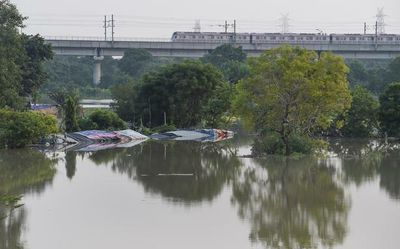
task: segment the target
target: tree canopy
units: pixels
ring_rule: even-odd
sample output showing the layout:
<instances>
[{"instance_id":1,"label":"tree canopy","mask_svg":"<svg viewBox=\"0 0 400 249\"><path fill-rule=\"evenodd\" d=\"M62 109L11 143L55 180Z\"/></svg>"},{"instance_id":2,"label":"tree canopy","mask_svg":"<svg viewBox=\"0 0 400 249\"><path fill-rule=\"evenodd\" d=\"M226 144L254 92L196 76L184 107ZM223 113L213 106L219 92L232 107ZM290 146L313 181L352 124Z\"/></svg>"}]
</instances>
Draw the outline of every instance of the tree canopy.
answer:
<instances>
[{"instance_id":1,"label":"tree canopy","mask_svg":"<svg viewBox=\"0 0 400 249\"><path fill-rule=\"evenodd\" d=\"M359 137L369 137L373 135L374 129L375 131L379 128L378 125L378 116L379 102L368 90L361 86L356 86L352 92L352 102L351 107L346 115L343 131L346 136Z\"/></svg>"},{"instance_id":2,"label":"tree canopy","mask_svg":"<svg viewBox=\"0 0 400 249\"><path fill-rule=\"evenodd\" d=\"M119 61L118 66L121 71L129 75L134 78L139 78L144 72L149 63L153 61L153 56L147 51L143 49L130 49L126 51L125 52L123 58Z\"/></svg>"},{"instance_id":3,"label":"tree canopy","mask_svg":"<svg viewBox=\"0 0 400 249\"><path fill-rule=\"evenodd\" d=\"M246 63L247 55L242 49L242 47L236 47L230 44L223 44L210 52L210 53L205 55L202 59L203 62L212 64L218 68L224 75L225 79L232 83L237 83L241 79L248 75L248 67Z\"/></svg>"},{"instance_id":4,"label":"tree canopy","mask_svg":"<svg viewBox=\"0 0 400 249\"><path fill-rule=\"evenodd\" d=\"M0 107L8 107L16 109L24 109L27 103L36 92L40 85L44 83L46 76L42 68L42 62L51 58L53 54L50 46L44 43L44 40L38 35L30 36L19 33L19 28L24 27L23 22L26 18L19 13L15 5L6 0L1 0L0 3Z\"/></svg>"},{"instance_id":5,"label":"tree canopy","mask_svg":"<svg viewBox=\"0 0 400 249\"><path fill-rule=\"evenodd\" d=\"M141 119L145 125L152 127L159 126L164 124L164 112L165 114L167 123L186 128L198 125L204 118L206 113L209 108L209 101L216 101L214 97L224 98L225 94L231 93L227 90L227 84L218 70L211 65L193 61L183 61L185 62L167 65L161 68L157 72L153 72L145 74L141 83L135 86L131 83L128 85L116 87L113 91L115 97L117 101L116 107L121 117L127 118L132 121L134 118L137 123ZM220 117L226 110L227 106L223 106L217 111L209 114L206 118L214 119ZM130 111L126 111L122 106L128 107ZM131 105L133 99L134 103Z\"/></svg>"},{"instance_id":6,"label":"tree canopy","mask_svg":"<svg viewBox=\"0 0 400 249\"><path fill-rule=\"evenodd\" d=\"M342 58L329 53L322 53L319 57L315 52L297 47L284 46L279 48L267 51L257 58L250 58L250 76L240 82L237 86L237 96L235 100L235 109L242 118L247 127L270 132L278 134L285 146L285 154L291 154L290 137L294 135L309 136L315 131L328 128L338 114L342 113L350 107L351 97L347 79L348 70Z\"/></svg>"},{"instance_id":7,"label":"tree canopy","mask_svg":"<svg viewBox=\"0 0 400 249\"><path fill-rule=\"evenodd\" d=\"M384 93L380 97L380 103L379 118L381 125L382 131L387 133L390 136L400 137L400 83L393 83L387 87Z\"/></svg>"}]
</instances>

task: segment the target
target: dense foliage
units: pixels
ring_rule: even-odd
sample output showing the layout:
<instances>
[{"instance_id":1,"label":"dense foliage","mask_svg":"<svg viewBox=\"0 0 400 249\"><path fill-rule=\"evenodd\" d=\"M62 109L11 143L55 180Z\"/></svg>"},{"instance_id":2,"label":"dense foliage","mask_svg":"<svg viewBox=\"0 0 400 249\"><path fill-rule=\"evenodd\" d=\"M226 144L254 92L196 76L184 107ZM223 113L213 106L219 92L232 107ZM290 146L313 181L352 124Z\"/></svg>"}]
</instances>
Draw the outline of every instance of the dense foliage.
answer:
<instances>
[{"instance_id":1,"label":"dense foliage","mask_svg":"<svg viewBox=\"0 0 400 249\"><path fill-rule=\"evenodd\" d=\"M68 96L66 100L65 106L63 106L65 117L65 131L67 132L71 132L78 131L79 129L77 118L77 102L72 96Z\"/></svg>"},{"instance_id":2,"label":"dense foliage","mask_svg":"<svg viewBox=\"0 0 400 249\"><path fill-rule=\"evenodd\" d=\"M387 135L396 137L400 137L400 83L393 83L388 86L385 91L380 97L380 103L379 118L383 132L387 133Z\"/></svg>"},{"instance_id":3,"label":"dense foliage","mask_svg":"<svg viewBox=\"0 0 400 249\"><path fill-rule=\"evenodd\" d=\"M346 115L345 119L345 123L343 128L343 132L345 136L358 137L369 137L373 135L374 131L376 132L379 128L378 123L378 116L379 102L368 90L361 86L356 86L352 91L352 102L351 107Z\"/></svg>"},{"instance_id":4,"label":"dense foliage","mask_svg":"<svg viewBox=\"0 0 400 249\"><path fill-rule=\"evenodd\" d=\"M52 116L30 111L20 112L7 109L0 109L0 147L8 146L9 147L20 147L37 142L43 137L57 132L57 123L56 118Z\"/></svg>"},{"instance_id":5,"label":"dense foliage","mask_svg":"<svg viewBox=\"0 0 400 249\"><path fill-rule=\"evenodd\" d=\"M284 46L273 50L267 51L258 58L251 58L250 63L250 76L240 82L237 86L237 95L235 101L235 109L247 126L267 134L276 133L284 145L286 155L292 154L294 148L289 141L294 137L310 137L315 131L328 128L338 114L342 113L350 107L351 97L346 76L348 71L343 59L330 53L323 53L319 56L314 52L297 47Z\"/></svg>"},{"instance_id":6,"label":"dense foliage","mask_svg":"<svg viewBox=\"0 0 400 249\"><path fill-rule=\"evenodd\" d=\"M116 107L119 115L127 120L134 120L137 124L141 120L143 124L152 127L163 125L165 121L178 127L182 127L186 128L198 125L203 121L216 124L229 106L229 99L226 95L230 94L229 87L218 70L211 65L193 61L183 61L185 62L167 65L159 69L159 71L145 74L141 83L135 86L133 83L123 86L116 87L113 92L117 102ZM212 109L210 101L218 104L218 108ZM228 103L217 103L219 100L228 100Z\"/></svg>"},{"instance_id":7,"label":"dense foliage","mask_svg":"<svg viewBox=\"0 0 400 249\"><path fill-rule=\"evenodd\" d=\"M400 82L400 76L398 72L400 72L400 57L390 61L383 61L375 60L377 61L361 60L352 60L348 62L348 64L350 71L348 76L349 82L352 87L359 85L363 86L376 95L380 95L390 83L396 82Z\"/></svg>"},{"instance_id":8,"label":"dense foliage","mask_svg":"<svg viewBox=\"0 0 400 249\"><path fill-rule=\"evenodd\" d=\"M15 5L6 0L0 0L0 108L7 107L17 109L25 109L32 97L40 86L45 82L45 74L41 67L42 62L52 57L52 52L50 46L44 43L44 40L39 36L28 36L17 32L23 25L24 17L18 11Z\"/></svg>"},{"instance_id":9,"label":"dense foliage","mask_svg":"<svg viewBox=\"0 0 400 249\"><path fill-rule=\"evenodd\" d=\"M232 83L237 83L241 79L248 75L248 67L246 63L247 55L242 49L241 47L236 47L230 44L224 44L211 51L210 53L205 55L202 59L203 62L212 64L220 70L223 74L226 80Z\"/></svg>"},{"instance_id":10,"label":"dense foliage","mask_svg":"<svg viewBox=\"0 0 400 249\"><path fill-rule=\"evenodd\" d=\"M101 130L119 130L126 129L127 127L126 123L114 112L107 110L105 110L99 109L90 114L89 117L81 119L79 122L79 125L82 130L100 129Z\"/></svg>"}]
</instances>

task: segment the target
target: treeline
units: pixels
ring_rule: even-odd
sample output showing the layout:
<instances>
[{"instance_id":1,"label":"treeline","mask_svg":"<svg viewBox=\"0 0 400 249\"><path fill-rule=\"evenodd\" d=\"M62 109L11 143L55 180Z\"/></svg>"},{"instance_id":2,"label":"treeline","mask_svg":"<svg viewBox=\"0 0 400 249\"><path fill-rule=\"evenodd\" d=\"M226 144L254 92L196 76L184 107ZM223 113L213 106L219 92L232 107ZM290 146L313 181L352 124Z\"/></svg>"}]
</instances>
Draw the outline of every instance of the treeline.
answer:
<instances>
[{"instance_id":1,"label":"treeline","mask_svg":"<svg viewBox=\"0 0 400 249\"><path fill-rule=\"evenodd\" d=\"M383 92L388 85L394 82L400 82L400 57L393 60L348 60L347 64L350 70L349 72L348 79L352 88L358 85L361 85L377 96L383 93Z\"/></svg>"},{"instance_id":2,"label":"treeline","mask_svg":"<svg viewBox=\"0 0 400 249\"><path fill-rule=\"evenodd\" d=\"M8 0L0 0L0 148L5 146L20 147L38 140L41 137L57 131L57 126L56 119L42 114L30 112L31 104L35 99L38 93L38 90L46 80L46 74L43 69L42 63L52 58L53 54L50 46L44 43L44 39L38 35L31 36L18 32L23 26L23 22L26 18L19 13L15 5L11 4Z\"/></svg>"}]
</instances>

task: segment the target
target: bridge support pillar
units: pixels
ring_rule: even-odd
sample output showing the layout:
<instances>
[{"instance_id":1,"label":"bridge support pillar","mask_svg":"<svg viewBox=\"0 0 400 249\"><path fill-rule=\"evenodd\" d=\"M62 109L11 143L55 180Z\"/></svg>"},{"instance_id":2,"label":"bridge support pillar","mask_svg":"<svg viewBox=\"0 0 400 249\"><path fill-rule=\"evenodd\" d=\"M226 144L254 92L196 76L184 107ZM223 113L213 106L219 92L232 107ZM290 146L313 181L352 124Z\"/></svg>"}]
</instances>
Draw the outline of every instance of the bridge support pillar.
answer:
<instances>
[{"instance_id":1,"label":"bridge support pillar","mask_svg":"<svg viewBox=\"0 0 400 249\"><path fill-rule=\"evenodd\" d=\"M100 84L101 80L101 61L105 58L102 56L94 56L93 76L93 84L96 85Z\"/></svg>"}]
</instances>

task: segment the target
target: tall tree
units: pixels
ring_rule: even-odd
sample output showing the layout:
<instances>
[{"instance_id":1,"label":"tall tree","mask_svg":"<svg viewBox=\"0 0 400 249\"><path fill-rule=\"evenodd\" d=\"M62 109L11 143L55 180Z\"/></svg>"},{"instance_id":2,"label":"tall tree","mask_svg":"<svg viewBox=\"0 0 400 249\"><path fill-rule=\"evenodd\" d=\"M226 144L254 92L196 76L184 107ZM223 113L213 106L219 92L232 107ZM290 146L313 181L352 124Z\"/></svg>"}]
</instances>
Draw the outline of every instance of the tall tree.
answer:
<instances>
[{"instance_id":1,"label":"tall tree","mask_svg":"<svg viewBox=\"0 0 400 249\"><path fill-rule=\"evenodd\" d=\"M130 49L126 51L125 52L123 58L120 60L118 66L121 71L129 75L134 78L139 78L144 72L146 68L153 59L153 56L147 51L143 49Z\"/></svg>"},{"instance_id":2,"label":"tall tree","mask_svg":"<svg viewBox=\"0 0 400 249\"><path fill-rule=\"evenodd\" d=\"M141 84L136 86L132 83L114 88L113 94L117 101L117 110L120 115L127 120L135 119L137 123L141 118L145 125L152 126L159 126L164 124L164 112L166 115L167 123L174 124L179 127L189 127L197 125L204 119L213 120L210 116L211 112L206 115L210 102L219 94L224 94L227 84L224 80L220 72L212 65L194 61L183 61L185 62L166 65L156 72L152 72L144 75ZM223 111L220 107L218 112L214 112L214 114L220 116Z\"/></svg>"},{"instance_id":3,"label":"tall tree","mask_svg":"<svg viewBox=\"0 0 400 249\"><path fill-rule=\"evenodd\" d=\"M231 83L236 83L241 79L247 76L249 70L247 64L245 63L247 55L242 49L242 47L236 47L230 44L224 44L211 51L209 54L207 54L202 58L203 62L212 64L218 68L224 75L226 80L227 80Z\"/></svg>"},{"instance_id":4,"label":"tall tree","mask_svg":"<svg viewBox=\"0 0 400 249\"><path fill-rule=\"evenodd\" d=\"M350 108L351 98L346 75L348 71L343 59L330 53L322 53L319 58L315 52L297 47L285 46L265 52L259 57L250 59L250 76L237 85L237 96L235 102L235 108L248 127L264 130L278 134L285 147L285 155L291 154L290 137L296 135L310 137L315 130L328 128L337 115Z\"/></svg>"},{"instance_id":5,"label":"tall tree","mask_svg":"<svg viewBox=\"0 0 400 249\"><path fill-rule=\"evenodd\" d=\"M22 69L22 94L25 96L30 97L35 94L41 85L45 83L47 79L47 75L44 70L42 65L44 61L49 60L53 58L53 53L51 45L45 43L44 39L38 35L33 36L23 35L22 34L22 38L26 55L23 62L21 67Z\"/></svg>"},{"instance_id":6,"label":"tall tree","mask_svg":"<svg viewBox=\"0 0 400 249\"><path fill-rule=\"evenodd\" d=\"M18 11L15 5L14 5L7 0L0 0L0 107L7 106L13 108L23 108L24 104L24 100L20 95L21 89L22 72L19 64L24 54L21 38L18 30L24 26L23 22L25 19Z\"/></svg>"},{"instance_id":7,"label":"tall tree","mask_svg":"<svg viewBox=\"0 0 400 249\"><path fill-rule=\"evenodd\" d=\"M387 133L390 136L400 137L400 83L393 83L388 86L385 91L380 97L380 102L379 119L381 123L382 131Z\"/></svg>"},{"instance_id":8,"label":"tall tree","mask_svg":"<svg viewBox=\"0 0 400 249\"><path fill-rule=\"evenodd\" d=\"M359 137L368 137L372 135L374 130L378 130L378 116L379 102L368 90L361 86L356 86L352 92L352 102L351 107L346 116L345 120L345 124L343 128L344 133L348 136Z\"/></svg>"}]
</instances>

